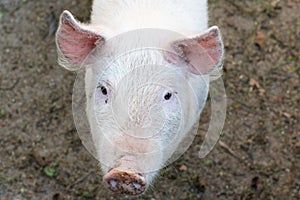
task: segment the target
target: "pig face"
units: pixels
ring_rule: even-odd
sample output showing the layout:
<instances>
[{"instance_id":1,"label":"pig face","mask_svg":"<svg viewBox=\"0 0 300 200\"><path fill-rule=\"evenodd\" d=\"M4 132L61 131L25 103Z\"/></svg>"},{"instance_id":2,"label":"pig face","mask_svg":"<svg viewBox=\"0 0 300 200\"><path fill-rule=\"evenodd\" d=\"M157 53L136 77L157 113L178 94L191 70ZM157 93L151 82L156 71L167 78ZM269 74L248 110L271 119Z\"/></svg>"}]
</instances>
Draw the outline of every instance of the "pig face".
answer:
<instances>
[{"instance_id":1,"label":"pig face","mask_svg":"<svg viewBox=\"0 0 300 200\"><path fill-rule=\"evenodd\" d=\"M79 24L67 10L61 15L60 26L57 32L57 44L60 64L70 70L75 70L82 66L86 72L85 76L86 106L86 112L90 127L93 141L104 176L103 181L108 188L116 192L135 195L140 194L148 188L157 171L167 163L180 143L196 122L207 98L209 73L221 64L223 53L223 47L219 32L217 27L213 27L203 34L189 39L181 39L171 34L148 34L152 30L136 31L120 36L116 36L110 41L108 34L97 29ZM157 48L148 48L150 39L152 46Z\"/></svg>"},{"instance_id":2,"label":"pig face","mask_svg":"<svg viewBox=\"0 0 300 200\"><path fill-rule=\"evenodd\" d=\"M203 86L200 91L203 95L202 99L197 98L191 86L185 71L166 61L162 52L158 50L140 50L122 56L108 66L103 64L103 60L99 61L93 61L91 65L87 67L86 81L88 97L87 102L87 113L89 120L94 143L97 150L97 157L100 162L104 174L110 174L111 169L116 169L127 172L133 169L143 174L145 187L149 185L157 170L161 168L175 150L182 137L191 127L198 117L197 113L200 108L200 100L204 103L207 96L208 86L204 78L200 78L197 82ZM116 184L115 175L113 179L109 176L108 186ZM119 189L111 186L112 191L119 191ZM102 47L102 51L109 52L106 47ZM105 56L96 53L95 58ZM119 49L122 42L118 42ZM104 70L102 66L106 66Z\"/></svg>"}]
</instances>

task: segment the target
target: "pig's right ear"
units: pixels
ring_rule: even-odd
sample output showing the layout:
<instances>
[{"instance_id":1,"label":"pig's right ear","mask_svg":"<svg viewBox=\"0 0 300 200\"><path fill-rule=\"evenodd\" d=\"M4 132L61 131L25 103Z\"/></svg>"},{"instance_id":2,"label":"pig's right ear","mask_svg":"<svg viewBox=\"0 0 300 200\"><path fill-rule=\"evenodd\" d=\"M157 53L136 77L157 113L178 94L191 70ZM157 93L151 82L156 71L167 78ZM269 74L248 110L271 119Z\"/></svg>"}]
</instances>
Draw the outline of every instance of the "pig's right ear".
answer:
<instances>
[{"instance_id":1,"label":"pig's right ear","mask_svg":"<svg viewBox=\"0 0 300 200\"><path fill-rule=\"evenodd\" d=\"M68 11L64 11L60 16L60 20L59 27L56 33L56 42L58 54L58 63L62 66L71 71L74 71L80 68L91 51L98 45L104 43L104 38L100 34L90 29L86 26L81 24L75 20L72 14Z\"/></svg>"}]
</instances>

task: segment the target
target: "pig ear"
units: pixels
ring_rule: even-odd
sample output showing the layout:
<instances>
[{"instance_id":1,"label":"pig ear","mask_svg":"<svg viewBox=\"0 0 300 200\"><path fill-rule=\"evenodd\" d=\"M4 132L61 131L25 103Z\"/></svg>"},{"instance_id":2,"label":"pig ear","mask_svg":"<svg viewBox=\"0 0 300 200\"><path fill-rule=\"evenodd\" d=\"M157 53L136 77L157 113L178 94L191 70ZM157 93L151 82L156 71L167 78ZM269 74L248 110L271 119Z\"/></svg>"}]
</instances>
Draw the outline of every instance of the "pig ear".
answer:
<instances>
[{"instance_id":1,"label":"pig ear","mask_svg":"<svg viewBox=\"0 0 300 200\"><path fill-rule=\"evenodd\" d=\"M171 48L180 56L176 57L172 56L172 59L168 59L172 62L178 62L183 59L188 65L188 69L190 72L198 75L203 74L207 74L213 71L216 67L220 67L222 63L223 55L224 53L223 44L220 32L217 26L213 26L207 30L204 34L188 39L176 41L171 44Z\"/></svg>"},{"instance_id":2,"label":"pig ear","mask_svg":"<svg viewBox=\"0 0 300 200\"><path fill-rule=\"evenodd\" d=\"M59 64L69 70L74 71L78 69L83 63L90 52L100 43L104 42L104 38L99 34L91 30L86 26L82 25L74 19L73 15L69 11L65 11L60 15L60 20L59 27L56 34L56 42L58 54L58 60Z\"/></svg>"}]
</instances>

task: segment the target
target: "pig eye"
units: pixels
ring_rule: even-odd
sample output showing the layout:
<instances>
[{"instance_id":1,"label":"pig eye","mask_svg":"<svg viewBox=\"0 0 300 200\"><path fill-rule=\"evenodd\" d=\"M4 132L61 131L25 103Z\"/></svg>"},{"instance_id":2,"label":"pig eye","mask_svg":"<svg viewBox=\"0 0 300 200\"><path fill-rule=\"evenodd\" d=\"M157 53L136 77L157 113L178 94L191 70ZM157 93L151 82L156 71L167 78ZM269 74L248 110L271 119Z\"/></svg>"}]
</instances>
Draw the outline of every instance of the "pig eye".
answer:
<instances>
[{"instance_id":1,"label":"pig eye","mask_svg":"<svg viewBox=\"0 0 300 200\"><path fill-rule=\"evenodd\" d=\"M101 90L102 95L106 95L104 96L108 95L108 91L107 87L103 84L100 83L97 87L99 90L100 88L100 92Z\"/></svg>"},{"instance_id":2,"label":"pig eye","mask_svg":"<svg viewBox=\"0 0 300 200\"><path fill-rule=\"evenodd\" d=\"M107 95L107 90L105 86L101 86L100 88L103 95Z\"/></svg>"},{"instance_id":3,"label":"pig eye","mask_svg":"<svg viewBox=\"0 0 300 200\"><path fill-rule=\"evenodd\" d=\"M168 92L164 95L164 99L168 101L169 100L170 100L173 95L172 93Z\"/></svg>"},{"instance_id":4,"label":"pig eye","mask_svg":"<svg viewBox=\"0 0 300 200\"><path fill-rule=\"evenodd\" d=\"M98 83L96 95L96 99L98 103L103 103L107 104L109 99L110 93L110 89L109 84L103 81L99 82L101 83Z\"/></svg>"}]
</instances>

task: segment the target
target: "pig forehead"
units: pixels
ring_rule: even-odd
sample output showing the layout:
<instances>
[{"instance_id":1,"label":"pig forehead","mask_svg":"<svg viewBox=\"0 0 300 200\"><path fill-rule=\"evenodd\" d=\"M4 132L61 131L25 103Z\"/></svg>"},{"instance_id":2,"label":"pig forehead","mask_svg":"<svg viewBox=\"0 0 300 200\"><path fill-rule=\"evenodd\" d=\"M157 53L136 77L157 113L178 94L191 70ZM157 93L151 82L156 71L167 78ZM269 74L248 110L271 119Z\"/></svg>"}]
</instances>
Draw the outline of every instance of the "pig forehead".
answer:
<instances>
[{"instance_id":1,"label":"pig forehead","mask_svg":"<svg viewBox=\"0 0 300 200\"><path fill-rule=\"evenodd\" d=\"M105 64L103 63L96 63L95 67L97 72L96 75L98 81L104 80L109 82L110 84L115 85L119 84L124 81L127 82L134 82L138 84L161 83L169 83L174 81L178 81L178 77L181 76L183 78L182 70L173 66L164 60L163 56L160 50L150 49L140 50L128 52L120 55L113 56L106 60Z\"/></svg>"}]
</instances>

